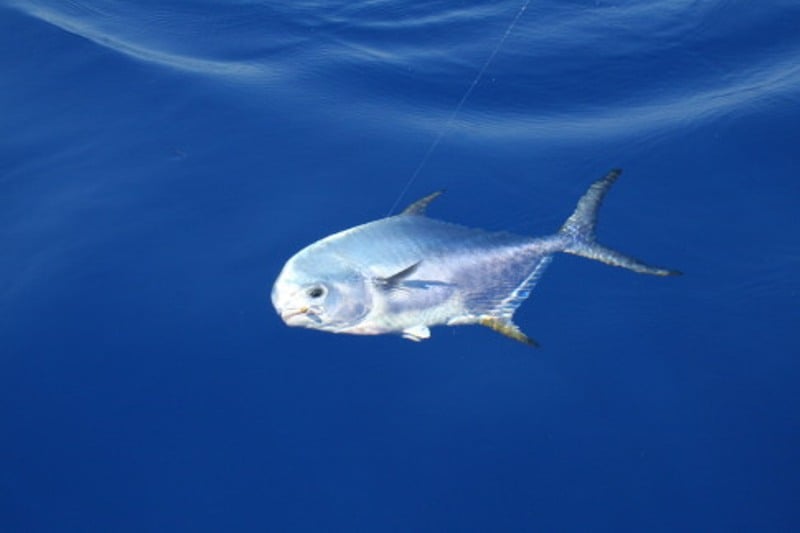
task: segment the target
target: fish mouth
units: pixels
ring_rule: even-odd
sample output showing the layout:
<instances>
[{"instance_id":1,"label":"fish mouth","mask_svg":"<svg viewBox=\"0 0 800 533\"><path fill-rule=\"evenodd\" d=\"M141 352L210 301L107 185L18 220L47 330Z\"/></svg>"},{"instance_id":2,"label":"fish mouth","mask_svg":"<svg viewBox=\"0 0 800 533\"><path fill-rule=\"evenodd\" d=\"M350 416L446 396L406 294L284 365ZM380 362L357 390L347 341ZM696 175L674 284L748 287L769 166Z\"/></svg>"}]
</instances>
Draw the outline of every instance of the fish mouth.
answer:
<instances>
[{"instance_id":1,"label":"fish mouth","mask_svg":"<svg viewBox=\"0 0 800 533\"><path fill-rule=\"evenodd\" d=\"M317 324L321 323L321 318L318 316L320 311L312 307L306 306L304 307L288 309L279 311L279 313L283 321L288 325L306 325L310 322Z\"/></svg>"}]
</instances>

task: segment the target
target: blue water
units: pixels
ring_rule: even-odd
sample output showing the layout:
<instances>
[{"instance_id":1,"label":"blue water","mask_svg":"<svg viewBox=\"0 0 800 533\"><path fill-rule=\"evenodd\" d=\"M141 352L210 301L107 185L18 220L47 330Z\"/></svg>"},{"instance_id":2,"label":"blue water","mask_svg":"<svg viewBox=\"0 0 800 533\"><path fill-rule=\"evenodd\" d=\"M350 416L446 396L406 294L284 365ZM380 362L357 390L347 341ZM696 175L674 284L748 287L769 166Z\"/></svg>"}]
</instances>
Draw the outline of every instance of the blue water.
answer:
<instances>
[{"instance_id":1,"label":"blue water","mask_svg":"<svg viewBox=\"0 0 800 533\"><path fill-rule=\"evenodd\" d=\"M452 113L523 4L516 1L412 1L5 0L0 15L0 531L786 531L800 529L800 211L800 6L797 2L532 0L456 115ZM440 140L399 204L446 187L430 215L473 226L542 236L556 230L590 182L617 165L626 170L604 205L599 228L600 241L648 261L685 271L683 278L651 278L570 256L558 256L516 318L543 347L536 351L482 328L435 328L431 340L415 344L394 336L357 337L286 328L269 304L270 286L286 259L305 245L334 231L387 215L437 136Z\"/></svg>"}]
</instances>

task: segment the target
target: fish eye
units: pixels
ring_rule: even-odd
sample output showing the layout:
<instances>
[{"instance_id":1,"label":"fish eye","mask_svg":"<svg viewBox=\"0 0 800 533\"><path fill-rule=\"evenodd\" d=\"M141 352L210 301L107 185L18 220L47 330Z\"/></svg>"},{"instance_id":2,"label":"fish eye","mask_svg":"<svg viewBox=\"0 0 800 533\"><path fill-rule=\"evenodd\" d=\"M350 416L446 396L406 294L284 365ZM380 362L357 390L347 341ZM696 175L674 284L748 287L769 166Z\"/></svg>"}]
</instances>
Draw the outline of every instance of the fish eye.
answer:
<instances>
[{"instance_id":1,"label":"fish eye","mask_svg":"<svg viewBox=\"0 0 800 533\"><path fill-rule=\"evenodd\" d=\"M317 286L310 288L307 292L308 296L315 299L320 297L324 295L325 291L323 287Z\"/></svg>"}]
</instances>

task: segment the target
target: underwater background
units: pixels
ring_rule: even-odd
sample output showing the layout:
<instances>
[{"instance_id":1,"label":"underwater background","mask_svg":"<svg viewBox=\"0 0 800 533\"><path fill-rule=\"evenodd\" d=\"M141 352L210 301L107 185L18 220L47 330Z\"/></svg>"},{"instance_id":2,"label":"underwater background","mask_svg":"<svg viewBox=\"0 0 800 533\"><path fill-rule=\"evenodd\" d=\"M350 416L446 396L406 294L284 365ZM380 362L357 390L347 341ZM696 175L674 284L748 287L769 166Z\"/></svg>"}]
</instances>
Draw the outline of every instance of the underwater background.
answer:
<instances>
[{"instance_id":1,"label":"underwater background","mask_svg":"<svg viewBox=\"0 0 800 533\"><path fill-rule=\"evenodd\" d=\"M800 2L524 0L520 1L2 0L0 12L0 531L787 531L800 529L800 144ZM415 344L396 336L356 337L285 327L270 304L269 290L282 265L295 251L330 233L380 217L440 188L448 190L428 211L434 217L471 226L538 236L556 231L589 184L615 166L625 170L600 212L599 241L649 262L683 270L682 278L651 278L572 256L557 257L515 319L542 347L535 350L479 327L433 328L431 340Z\"/></svg>"}]
</instances>

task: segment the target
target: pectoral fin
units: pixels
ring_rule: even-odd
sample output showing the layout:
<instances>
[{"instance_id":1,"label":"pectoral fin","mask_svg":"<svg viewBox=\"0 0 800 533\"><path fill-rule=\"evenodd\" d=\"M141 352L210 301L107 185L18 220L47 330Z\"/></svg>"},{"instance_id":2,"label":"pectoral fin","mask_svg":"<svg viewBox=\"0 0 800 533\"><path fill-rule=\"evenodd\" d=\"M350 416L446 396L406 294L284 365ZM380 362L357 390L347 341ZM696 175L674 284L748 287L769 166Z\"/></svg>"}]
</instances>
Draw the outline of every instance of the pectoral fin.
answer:
<instances>
[{"instance_id":1,"label":"pectoral fin","mask_svg":"<svg viewBox=\"0 0 800 533\"><path fill-rule=\"evenodd\" d=\"M388 277L380 277L374 279L375 284L386 290L398 289L403 281L416 271L421 262L419 261L410 266Z\"/></svg>"},{"instance_id":2,"label":"pectoral fin","mask_svg":"<svg viewBox=\"0 0 800 533\"><path fill-rule=\"evenodd\" d=\"M417 325L403 330L402 334L403 338L417 342L426 339L430 337L430 332L429 328L423 325Z\"/></svg>"},{"instance_id":3,"label":"pectoral fin","mask_svg":"<svg viewBox=\"0 0 800 533\"><path fill-rule=\"evenodd\" d=\"M509 320L497 317L488 316L480 317L479 324L487 327L505 336L533 347L537 347L539 346L538 342L524 334L519 328L519 327Z\"/></svg>"}]
</instances>

